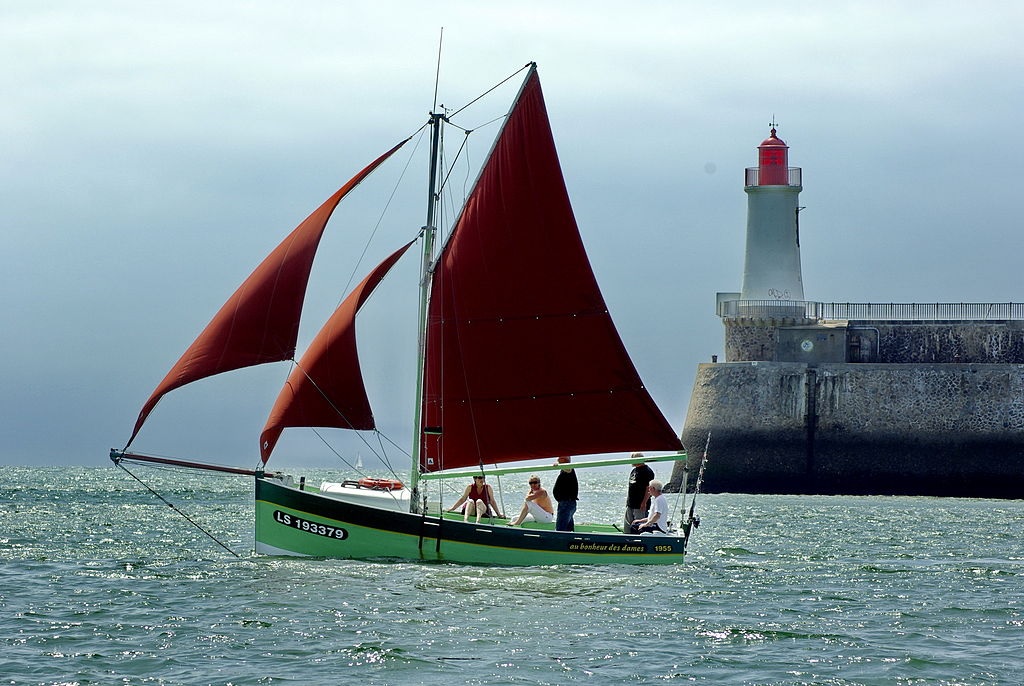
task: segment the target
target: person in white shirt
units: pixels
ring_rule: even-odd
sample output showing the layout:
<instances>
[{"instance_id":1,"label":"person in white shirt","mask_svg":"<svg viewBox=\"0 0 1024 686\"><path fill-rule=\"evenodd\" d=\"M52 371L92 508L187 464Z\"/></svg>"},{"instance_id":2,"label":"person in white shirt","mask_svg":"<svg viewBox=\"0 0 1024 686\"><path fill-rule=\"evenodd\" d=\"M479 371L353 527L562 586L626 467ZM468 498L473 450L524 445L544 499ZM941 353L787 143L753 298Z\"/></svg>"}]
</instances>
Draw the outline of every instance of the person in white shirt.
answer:
<instances>
[{"instance_id":1,"label":"person in white shirt","mask_svg":"<svg viewBox=\"0 0 1024 686\"><path fill-rule=\"evenodd\" d=\"M638 533L668 533L668 514L669 510L667 500L662 493L663 485L659 480L652 480L648 486L650 499L649 512L646 518L637 519L633 522Z\"/></svg>"}]
</instances>

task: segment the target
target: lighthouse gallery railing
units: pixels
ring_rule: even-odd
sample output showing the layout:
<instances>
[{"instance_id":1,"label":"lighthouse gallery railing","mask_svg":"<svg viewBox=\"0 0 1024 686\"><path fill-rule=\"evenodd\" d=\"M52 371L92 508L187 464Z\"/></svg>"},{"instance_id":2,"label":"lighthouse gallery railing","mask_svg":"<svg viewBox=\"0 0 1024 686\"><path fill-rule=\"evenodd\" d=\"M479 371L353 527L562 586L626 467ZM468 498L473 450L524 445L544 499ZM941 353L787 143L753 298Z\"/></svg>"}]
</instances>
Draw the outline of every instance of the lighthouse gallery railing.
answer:
<instances>
[{"instance_id":1,"label":"lighthouse gallery railing","mask_svg":"<svg viewBox=\"0 0 1024 686\"><path fill-rule=\"evenodd\" d=\"M751 167L745 169L745 180L744 182L746 187L756 186L760 186L760 167ZM789 167L787 177L787 186L793 186L802 187L802 169L798 167Z\"/></svg>"}]
</instances>

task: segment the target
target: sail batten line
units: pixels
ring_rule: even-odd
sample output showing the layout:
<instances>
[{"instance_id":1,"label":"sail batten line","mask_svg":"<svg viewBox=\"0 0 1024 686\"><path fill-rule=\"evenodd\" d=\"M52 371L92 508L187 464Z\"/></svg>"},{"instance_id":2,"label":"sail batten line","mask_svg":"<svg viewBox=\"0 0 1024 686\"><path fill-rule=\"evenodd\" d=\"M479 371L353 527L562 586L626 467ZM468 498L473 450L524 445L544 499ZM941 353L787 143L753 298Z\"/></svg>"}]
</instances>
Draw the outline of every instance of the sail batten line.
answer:
<instances>
[{"instance_id":1,"label":"sail batten line","mask_svg":"<svg viewBox=\"0 0 1024 686\"><path fill-rule=\"evenodd\" d=\"M632 393L645 390L643 386L622 386L613 388L603 388L530 394L526 395L481 397L475 394L471 400L464 398L458 401L464 404L475 404L479 405L506 402L517 402L558 398L567 398L593 396L605 396L620 393Z\"/></svg>"},{"instance_id":2,"label":"sail batten line","mask_svg":"<svg viewBox=\"0 0 1024 686\"><path fill-rule=\"evenodd\" d=\"M479 316L453 317L445 321L457 321L470 325L482 323L494 323L540 321L563 319L571 320L592 317L605 317L609 312L605 309L595 309L587 311L555 312L551 313L512 315L496 315L488 317Z\"/></svg>"}]
</instances>

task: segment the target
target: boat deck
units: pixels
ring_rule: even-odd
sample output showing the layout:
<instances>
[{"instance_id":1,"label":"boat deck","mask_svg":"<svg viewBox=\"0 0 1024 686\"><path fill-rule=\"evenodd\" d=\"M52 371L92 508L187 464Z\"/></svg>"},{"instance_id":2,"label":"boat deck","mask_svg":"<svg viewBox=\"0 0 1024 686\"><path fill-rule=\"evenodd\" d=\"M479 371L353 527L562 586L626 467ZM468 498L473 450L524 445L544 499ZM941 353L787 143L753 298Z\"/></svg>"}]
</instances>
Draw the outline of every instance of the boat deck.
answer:
<instances>
[{"instance_id":1,"label":"boat deck","mask_svg":"<svg viewBox=\"0 0 1024 686\"><path fill-rule=\"evenodd\" d=\"M601 533L605 534L622 533L621 528L608 524L588 522L575 522L574 531L582 533ZM518 528L525 529L555 531L555 522L543 523L529 520L519 525ZM486 517L481 519L479 523L499 526L508 524L508 518ZM445 512L442 517L447 520L463 521L464 514L456 512ZM471 516L470 521L476 521Z\"/></svg>"}]
</instances>

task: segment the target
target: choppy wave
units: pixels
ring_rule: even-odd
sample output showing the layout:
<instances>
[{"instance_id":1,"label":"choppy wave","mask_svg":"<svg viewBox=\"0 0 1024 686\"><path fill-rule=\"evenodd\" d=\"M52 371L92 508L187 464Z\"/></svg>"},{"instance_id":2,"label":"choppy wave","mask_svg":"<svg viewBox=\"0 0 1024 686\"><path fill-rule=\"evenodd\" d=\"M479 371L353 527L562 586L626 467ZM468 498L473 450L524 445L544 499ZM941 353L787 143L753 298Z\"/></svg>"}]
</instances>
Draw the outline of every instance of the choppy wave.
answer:
<instances>
[{"instance_id":1,"label":"choppy wave","mask_svg":"<svg viewBox=\"0 0 1024 686\"><path fill-rule=\"evenodd\" d=\"M771 684L1024 684L1024 550L1019 533L1024 502L911 498L807 498L728 495L702 496L697 508L703 518L685 565L664 568L582 567L495 568L456 565L268 558L251 555L251 484L246 479L161 473L154 477L168 496L240 556L234 558L114 469L0 469L0 637L0 684L452 684L660 683ZM585 494L577 518L610 521L621 515L624 474L580 477Z\"/></svg>"}]
</instances>

